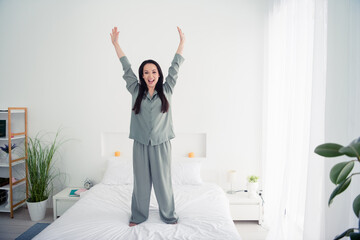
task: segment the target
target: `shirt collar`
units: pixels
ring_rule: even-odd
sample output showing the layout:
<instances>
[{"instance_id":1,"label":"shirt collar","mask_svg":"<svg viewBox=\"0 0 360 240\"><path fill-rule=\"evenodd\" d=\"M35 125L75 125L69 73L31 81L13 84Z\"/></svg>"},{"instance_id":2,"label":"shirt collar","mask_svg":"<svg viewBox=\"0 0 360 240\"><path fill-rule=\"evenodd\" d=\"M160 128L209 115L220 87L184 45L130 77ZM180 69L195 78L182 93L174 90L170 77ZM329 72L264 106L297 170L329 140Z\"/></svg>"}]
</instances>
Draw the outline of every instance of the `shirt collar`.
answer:
<instances>
[{"instance_id":1,"label":"shirt collar","mask_svg":"<svg viewBox=\"0 0 360 240\"><path fill-rule=\"evenodd\" d=\"M148 91L147 94L147 98L150 100L155 97L156 94L157 96L157 90L154 90L154 92L152 96L153 97L150 97L150 93Z\"/></svg>"}]
</instances>

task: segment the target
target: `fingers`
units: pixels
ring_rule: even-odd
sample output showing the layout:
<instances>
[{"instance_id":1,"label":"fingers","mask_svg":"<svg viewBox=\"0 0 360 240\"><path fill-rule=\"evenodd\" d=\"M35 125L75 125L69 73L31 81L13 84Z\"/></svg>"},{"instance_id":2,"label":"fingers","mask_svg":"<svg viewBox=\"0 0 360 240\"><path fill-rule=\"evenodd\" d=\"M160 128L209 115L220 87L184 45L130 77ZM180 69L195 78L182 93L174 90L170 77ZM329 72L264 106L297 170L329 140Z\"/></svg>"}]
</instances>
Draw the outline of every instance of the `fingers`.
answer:
<instances>
[{"instance_id":1,"label":"fingers","mask_svg":"<svg viewBox=\"0 0 360 240\"><path fill-rule=\"evenodd\" d=\"M177 27L179 34L180 39L180 43L184 43L185 41L185 36L180 27L177 26Z\"/></svg>"},{"instance_id":2,"label":"fingers","mask_svg":"<svg viewBox=\"0 0 360 240\"><path fill-rule=\"evenodd\" d=\"M119 34L119 30L118 32L117 27L115 27L112 29L112 33L110 33L111 37L114 38L112 37L117 37Z\"/></svg>"},{"instance_id":3,"label":"fingers","mask_svg":"<svg viewBox=\"0 0 360 240\"><path fill-rule=\"evenodd\" d=\"M181 28L177 26L178 31L181 38L185 37L184 36L184 34L181 29Z\"/></svg>"},{"instance_id":4,"label":"fingers","mask_svg":"<svg viewBox=\"0 0 360 240\"><path fill-rule=\"evenodd\" d=\"M183 35L183 33L181 29L179 29L181 28L177 26L178 31L180 35Z\"/></svg>"},{"instance_id":5,"label":"fingers","mask_svg":"<svg viewBox=\"0 0 360 240\"><path fill-rule=\"evenodd\" d=\"M110 33L112 43L114 44L118 42L119 32L117 29L117 27L115 27L111 30L113 31Z\"/></svg>"},{"instance_id":6,"label":"fingers","mask_svg":"<svg viewBox=\"0 0 360 240\"><path fill-rule=\"evenodd\" d=\"M114 27L112 30L112 34L114 35L119 33L119 30L118 32L117 27Z\"/></svg>"}]
</instances>

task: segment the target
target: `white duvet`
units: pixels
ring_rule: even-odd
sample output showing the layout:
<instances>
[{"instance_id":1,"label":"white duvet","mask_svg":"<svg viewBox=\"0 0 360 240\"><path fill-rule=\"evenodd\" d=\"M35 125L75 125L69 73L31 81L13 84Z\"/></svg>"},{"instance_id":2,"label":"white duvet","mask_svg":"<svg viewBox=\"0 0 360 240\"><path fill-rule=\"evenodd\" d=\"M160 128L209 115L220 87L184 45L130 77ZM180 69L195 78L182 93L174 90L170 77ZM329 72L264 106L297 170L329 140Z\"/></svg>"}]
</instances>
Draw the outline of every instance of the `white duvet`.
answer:
<instances>
[{"instance_id":1,"label":"white duvet","mask_svg":"<svg viewBox=\"0 0 360 240\"><path fill-rule=\"evenodd\" d=\"M59 218L34 238L47 240L56 239L60 239L64 240L69 239L94 239L98 240L102 239L147 240L179 239L208 240L212 239L225 240L237 240L241 239L235 227L230 215L229 204L224 192L219 186L211 183L204 183L201 185L173 185L176 211L179 217L178 224L175 225L163 223L160 218L156 198L152 191L150 206L149 216L148 220L134 227L129 227L130 212L132 189L132 185L119 185L109 186L101 183L95 186Z\"/></svg>"}]
</instances>

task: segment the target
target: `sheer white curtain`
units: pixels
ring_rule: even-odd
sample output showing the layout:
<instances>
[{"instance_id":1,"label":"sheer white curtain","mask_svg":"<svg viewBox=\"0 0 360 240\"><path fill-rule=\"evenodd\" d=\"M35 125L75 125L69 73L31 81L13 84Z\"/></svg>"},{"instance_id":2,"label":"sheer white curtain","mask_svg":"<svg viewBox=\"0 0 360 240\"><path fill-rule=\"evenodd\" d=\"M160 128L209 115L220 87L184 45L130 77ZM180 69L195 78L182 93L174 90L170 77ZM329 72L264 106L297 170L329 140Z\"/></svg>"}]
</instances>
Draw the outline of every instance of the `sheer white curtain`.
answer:
<instances>
[{"instance_id":1,"label":"sheer white curtain","mask_svg":"<svg viewBox=\"0 0 360 240\"><path fill-rule=\"evenodd\" d=\"M360 131L360 67L360 22L360 0L349 0L349 23L348 40L349 38L348 47L349 77L350 84L349 85L349 104L348 108L352 110L349 111L349 117L350 121L349 125L348 130L349 139L354 139L360 136ZM360 184L359 178L357 181L352 181L350 198L352 203L353 199L359 194ZM350 227L356 226L358 224L358 220L354 214L352 208L350 206L349 213ZM360 171L359 163L356 167L356 172Z\"/></svg>"},{"instance_id":2,"label":"sheer white curtain","mask_svg":"<svg viewBox=\"0 0 360 240\"><path fill-rule=\"evenodd\" d=\"M307 239L308 226L304 226L305 219L314 217L312 213L315 207L318 211L324 207L322 194L318 191L323 188L322 183L323 166L317 162L313 165L314 157L313 150L316 145L323 142L324 138L325 94L326 42L326 0L272 0L269 9L268 24L267 68L265 72L264 107L264 131L263 180L265 204L264 216L266 225L270 228L268 239ZM315 228L311 228L312 234L308 239L320 239L322 228L321 214L318 212L315 217ZM317 181L314 186L313 178Z\"/></svg>"}]
</instances>

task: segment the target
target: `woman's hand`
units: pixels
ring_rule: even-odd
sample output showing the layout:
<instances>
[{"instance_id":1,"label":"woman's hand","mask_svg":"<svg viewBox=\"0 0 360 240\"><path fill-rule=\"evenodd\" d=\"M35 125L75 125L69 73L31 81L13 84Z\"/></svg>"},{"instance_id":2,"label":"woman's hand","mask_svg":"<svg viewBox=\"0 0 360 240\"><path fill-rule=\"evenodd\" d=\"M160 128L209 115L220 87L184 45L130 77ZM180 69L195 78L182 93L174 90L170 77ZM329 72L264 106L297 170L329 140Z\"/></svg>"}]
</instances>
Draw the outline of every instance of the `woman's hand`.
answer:
<instances>
[{"instance_id":1,"label":"woman's hand","mask_svg":"<svg viewBox=\"0 0 360 240\"><path fill-rule=\"evenodd\" d=\"M178 27L177 28L179 33L180 39L180 43L185 43L185 36L181 29Z\"/></svg>"},{"instance_id":2,"label":"woman's hand","mask_svg":"<svg viewBox=\"0 0 360 240\"><path fill-rule=\"evenodd\" d=\"M117 27L115 27L112 29L112 33L110 33L112 43L114 44L112 45L118 44L119 32L117 29Z\"/></svg>"},{"instance_id":3,"label":"woman's hand","mask_svg":"<svg viewBox=\"0 0 360 240\"><path fill-rule=\"evenodd\" d=\"M118 44L119 32L117 29L117 27L115 27L112 29L112 33L110 33L111 39L112 42L115 48L118 58L120 58L124 56L125 56L125 55L121 48L120 47L119 42Z\"/></svg>"},{"instance_id":4,"label":"woman's hand","mask_svg":"<svg viewBox=\"0 0 360 240\"><path fill-rule=\"evenodd\" d=\"M185 36L181 29L178 26L177 28L179 33L180 41L179 46L176 53L180 54L181 56L182 54L185 42Z\"/></svg>"}]
</instances>

